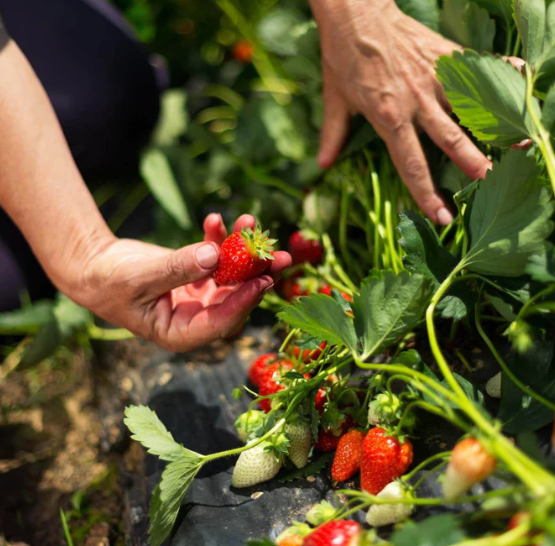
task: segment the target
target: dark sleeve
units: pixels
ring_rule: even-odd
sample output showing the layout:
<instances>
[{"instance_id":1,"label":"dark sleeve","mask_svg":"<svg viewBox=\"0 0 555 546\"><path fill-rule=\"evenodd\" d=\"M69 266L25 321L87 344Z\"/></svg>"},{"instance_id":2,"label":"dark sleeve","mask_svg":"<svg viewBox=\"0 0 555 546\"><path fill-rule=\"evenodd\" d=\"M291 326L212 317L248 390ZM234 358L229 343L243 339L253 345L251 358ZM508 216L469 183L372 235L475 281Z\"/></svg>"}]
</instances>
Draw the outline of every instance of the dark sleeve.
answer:
<instances>
[{"instance_id":1,"label":"dark sleeve","mask_svg":"<svg viewBox=\"0 0 555 546\"><path fill-rule=\"evenodd\" d=\"M0 16L0 51L2 50L9 40L9 37L5 28L2 20Z\"/></svg>"}]
</instances>

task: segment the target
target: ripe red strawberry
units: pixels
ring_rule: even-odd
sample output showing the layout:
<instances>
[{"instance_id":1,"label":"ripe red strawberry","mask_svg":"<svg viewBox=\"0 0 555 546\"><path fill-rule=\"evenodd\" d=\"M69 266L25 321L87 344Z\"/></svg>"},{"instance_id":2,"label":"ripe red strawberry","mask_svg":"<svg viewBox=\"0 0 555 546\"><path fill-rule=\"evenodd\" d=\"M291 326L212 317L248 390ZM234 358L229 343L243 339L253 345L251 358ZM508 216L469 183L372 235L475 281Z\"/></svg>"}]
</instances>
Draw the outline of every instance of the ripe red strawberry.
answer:
<instances>
[{"instance_id":1,"label":"ripe red strawberry","mask_svg":"<svg viewBox=\"0 0 555 546\"><path fill-rule=\"evenodd\" d=\"M268 367L262 377L259 386L259 392L260 396L265 396L274 394L285 388L285 386L279 382L282 375L293 369L293 363L286 360L279 360ZM259 401L259 404L262 410L267 413L271 410L271 399L264 399Z\"/></svg>"},{"instance_id":2,"label":"ripe red strawberry","mask_svg":"<svg viewBox=\"0 0 555 546\"><path fill-rule=\"evenodd\" d=\"M292 264L295 265L307 262L311 264L316 265L320 263L322 259L324 251L320 243L317 239L309 238L306 234L301 231L297 231L292 234L289 240L289 251L292 257Z\"/></svg>"},{"instance_id":3,"label":"ripe red strawberry","mask_svg":"<svg viewBox=\"0 0 555 546\"><path fill-rule=\"evenodd\" d=\"M251 381L255 386L259 387L263 376L269 366L275 361L277 357L275 353L267 353L258 357L252 364L249 370L248 375Z\"/></svg>"},{"instance_id":4,"label":"ripe red strawberry","mask_svg":"<svg viewBox=\"0 0 555 546\"><path fill-rule=\"evenodd\" d=\"M403 444L396 438L389 435L383 428L375 427L368 432L363 442L363 451L361 461L361 488L371 494L376 495L388 484L405 473L412 462L413 456L413 450L411 442L407 439Z\"/></svg>"},{"instance_id":5,"label":"ripe red strawberry","mask_svg":"<svg viewBox=\"0 0 555 546\"><path fill-rule=\"evenodd\" d=\"M294 278L290 278L285 281L283 287L283 293L286 300L291 301L296 298L307 296L318 291L320 282L315 277L296 277Z\"/></svg>"},{"instance_id":6,"label":"ripe red strawberry","mask_svg":"<svg viewBox=\"0 0 555 546\"><path fill-rule=\"evenodd\" d=\"M317 291L320 293L327 295L331 297L332 295L332 287L329 285L324 285ZM352 297L346 293L345 292L341 292L341 296L348 302L352 303L354 301Z\"/></svg>"},{"instance_id":7,"label":"ripe red strawberry","mask_svg":"<svg viewBox=\"0 0 555 546\"><path fill-rule=\"evenodd\" d=\"M232 53L234 58L239 61L247 64L251 62L253 57L254 47L248 40L242 39L236 42L233 47Z\"/></svg>"},{"instance_id":8,"label":"ripe red strawberry","mask_svg":"<svg viewBox=\"0 0 555 546\"><path fill-rule=\"evenodd\" d=\"M445 498L450 500L459 496L464 493L474 485L486 479L496 468L496 458L486 450L476 438L465 438L456 445L451 454L451 458L444 477L443 484L443 493Z\"/></svg>"},{"instance_id":9,"label":"ripe red strawberry","mask_svg":"<svg viewBox=\"0 0 555 546\"><path fill-rule=\"evenodd\" d=\"M232 233L221 245L219 263L213 276L216 282L221 285L247 281L261 274L267 269L274 258L273 253L273 246L277 240L268 238L268 231L262 232L258 225L254 231L248 227L239 232Z\"/></svg>"},{"instance_id":10,"label":"ripe red strawberry","mask_svg":"<svg viewBox=\"0 0 555 546\"><path fill-rule=\"evenodd\" d=\"M325 407L325 405L328 399L327 396L326 391L322 386L317 392L315 397L315 401L314 405L319 414L322 415L324 411Z\"/></svg>"},{"instance_id":11,"label":"ripe red strawberry","mask_svg":"<svg viewBox=\"0 0 555 546\"><path fill-rule=\"evenodd\" d=\"M333 480L338 482L347 481L357 473L360 468L360 464L362 453L362 445L364 438L364 433L356 428L342 435L339 441L332 465L331 475Z\"/></svg>"},{"instance_id":12,"label":"ripe red strawberry","mask_svg":"<svg viewBox=\"0 0 555 546\"><path fill-rule=\"evenodd\" d=\"M320 344L320 348L314 349L306 349L302 350L302 358L301 355L301 349L295 345L293 347L293 351L294 355L297 359L301 359L305 363L310 363L311 361L315 361L319 358L322 353L322 350L328 345L325 341Z\"/></svg>"},{"instance_id":13,"label":"ripe red strawberry","mask_svg":"<svg viewBox=\"0 0 555 546\"><path fill-rule=\"evenodd\" d=\"M359 524L353 521L343 520L336 520L323 524L310 534L304 539L303 546L358 546L360 542L360 538L362 533L362 529Z\"/></svg>"},{"instance_id":14,"label":"ripe red strawberry","mask_svg":"<svg viewBox=\"0 0 555 546\"><path fill-rule=\"evenodd\" d=\"M317 440L314 444L315 448L325 452L332 451L336 449L343 434L349 431L354 427L354 423L351 417L348 414L338 430L329 429L329 430L320 429Z\"/></svg>"}]
</instances>

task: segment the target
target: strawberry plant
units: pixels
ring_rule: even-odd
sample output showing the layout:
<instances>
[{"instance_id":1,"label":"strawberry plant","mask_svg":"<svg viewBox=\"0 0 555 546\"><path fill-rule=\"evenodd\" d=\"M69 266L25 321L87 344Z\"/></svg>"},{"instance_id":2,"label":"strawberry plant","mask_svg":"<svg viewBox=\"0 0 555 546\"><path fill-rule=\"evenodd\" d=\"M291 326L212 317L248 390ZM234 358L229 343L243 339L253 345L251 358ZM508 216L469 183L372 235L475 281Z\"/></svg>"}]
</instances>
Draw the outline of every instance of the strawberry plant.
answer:
<instances>
[{"instance_id":1,"label":"strawberry plant","mask_svg":"<svg viewBox=\"0 0 555 546\"><path fill-rule=\"evenodd\" d=\"M259 94L247 101L232 95L235 124L218 133L204 110L188 137L206 154L224 153L238 176L250 178L296 202L299 230L312 236L291 238L296 262L289 279L299 288L290 299L273 292L265 297L264 307L276 311L284 337L270 359L255 363L254 384L242 390L253 398L250 411L238 418L237 429L245 446L217 454L199 454L178 443L147 407L128 407L126 422L136 440L167 463L151 502L150 544L159 546L171 532L183 498L201 467L218 458L239 455L231 485L239 488L275 478L299 479L332 460L319 452L335 451L330 476L341 484L334 504L313 509L284 535L252 544L297 544L488 545L552 544L555 539L555 475L552 462L539 449L540 440L551 433L555 411L555 358L553 334L555 302L555 254L553 248L555 165L552 134L555 117L555 4L541 1L445 1L440 11L434 3L401 2L413 14L470 49L437 60L437 75L458 118L494 163L483 182L468 180L442 156L438 161L437 180L452 193L457 220L440 231L417 212L368 126L352 138L343 162L326 174L307 175L306 162L315 145L310 132L317 128L315 97L319 95L317 75L313 80L315 33L311 22L301 17L297 24L276 25L291 40L261 39L233 2L218 0L218 4L254 48L252 62ZM426 435L425 414L447 421L460 435L460 441L426 458L419 453L419 438ZM472 516L445 514L427 517L426 507L450 507L473 502ZM489 374L480 375L473 352L479 348L496 364ZM423 485L428 480L441 481L443 494L433 497ZM498 54L520 53L526 63L519 69ZM365 509L369 529L348 519ZM263 27L277 15L271 10L256 21ZM533 145L525 151L512 146L529 138ZM493 488L478 486L492 475L497 479ZM382 526L397 525L393 533L382 532ZM360 488L355 476L360 465ZM415 514L420 523L407 522Z\"/></svg>"}]
</instances>

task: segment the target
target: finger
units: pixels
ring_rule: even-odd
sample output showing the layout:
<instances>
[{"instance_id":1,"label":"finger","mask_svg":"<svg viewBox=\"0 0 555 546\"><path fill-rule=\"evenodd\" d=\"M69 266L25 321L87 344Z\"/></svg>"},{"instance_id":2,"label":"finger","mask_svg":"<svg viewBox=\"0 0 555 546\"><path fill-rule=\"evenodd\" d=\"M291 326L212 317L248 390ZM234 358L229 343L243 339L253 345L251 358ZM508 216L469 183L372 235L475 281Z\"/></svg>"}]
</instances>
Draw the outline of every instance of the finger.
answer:
<instances>
[{"instance_id":1,"label":"finger","mask_svg":"<svg viewBox=\"0 0 555 546\"><path fill-rule=\"evenodd\" d=\"M516 144L511 145L511 148L517 150L527 150L532 144L532 140L530 139L525 139Z\"/></svg>"},{"instance_id":2,"label":"finger","mask_svg":"<svg viewBox=\"0 0 555 546\"><path fill-rule=\"evenodd\" d=\"M493 164L480 151L457 123L436 103L432 108L421 110L418 119L420 123L430 137L453 161L467 176L474 180L484 177Z\"/></svg>"},{"instance_id":3,"label":"finger","mask_svg":"<svg viewBox=\"0 0 555 546\"><path fill-rule=\"evenodd\" d=\"M238 232L242 231L242 229L246 228L250 228L254 230L256 224L256 220L253 216L248 214L244 214L239 217L236 221L233 228L233 232Z\"/></svg>"},{"instance_id":4,"label":"finger","mask_svg":"<svg viewBox=\"0 0 555 546\"><path fill-rule=\"evenodd\" d=\"M425 156L421 147L415 128L410 124L403 124L400 128L383 136L393 161L401 177L418 205L431 220L442 225L447 225L453 220L453 216L447 207L443 199L434 187Z\"/></svg>"},{"instance_id":5,"label":"finger","mask_svg":"<svg viewBox=\"0 0 555 546\"><path fill-rule=\"evenodd\" d=\"M343 146L348 133L350 120L350 114L348 106L341 94L337 91L333 83L332 76L324 68L324 90L323 94L324 108L324 116L320 139L320 146L318 158L318 162L321 168L325 169L331 167L337 158Z\"/></svg>"},{"instance_id":6,"label":"finger","mask_svg":"<svg viewBox=\"0 0 555 546\"><path fill-rule=\"evenodd\" d=\"M279 280L283 271L290 267L292 262L291 256L288 252L282 251L276 251L274 254L274 259L272 263L266 273L272 276L272 277L276 283Z\"/></svg>"},{"instance_id":7,"label":"finger","mask_svg":"<svg viewBox=\"0 0 555 546\"><path fill-rule=\"evenodd\" d=\"M503 59L508 62L521 73L526 64L526 62L522 59L518 57L512 56L506 56Z\"/></svg>"},{"instance_id":8,"label":"finger","mask_svg":"<svg viewBox=\"0 0 555 546\"><path fill-rule=\"evenodd\" d=\"M227 236L227 232L221 215L216 213L210 213L205 219L203 225L204 233L205 231L204 241L209 242L213 242L219 245L221 245Z\"/></svg>"},{"instance_id":9,"label":"finger","mask_svg":"<svg viewBox=\"0 0 555 546\"><path fill-rule=\"evenodd\" d=\"M250 313L259 303L264 292L273 286L273 280L268 276L262 276L245 283L238 289L229 295L222 303L200 309L198 303L180 303L175 308L167 335L162 343L175 351L187 351L215 340L229 335L238 329L247 319Z\"/></svg>"},{"instance_id":10,"label":"finger","mask_svg":"<svg viewBox=\"0 0 555 546\"><path fill-rule=\"evenodd\" d=\"M212 242L194 244L180 249L152 261L149 269L141 273L141 281L147 289L145 294L148 299L162 295L177 287L203 279L212 274L218 264L219 256L219 246Z\"/></svg>"}]
</instances>

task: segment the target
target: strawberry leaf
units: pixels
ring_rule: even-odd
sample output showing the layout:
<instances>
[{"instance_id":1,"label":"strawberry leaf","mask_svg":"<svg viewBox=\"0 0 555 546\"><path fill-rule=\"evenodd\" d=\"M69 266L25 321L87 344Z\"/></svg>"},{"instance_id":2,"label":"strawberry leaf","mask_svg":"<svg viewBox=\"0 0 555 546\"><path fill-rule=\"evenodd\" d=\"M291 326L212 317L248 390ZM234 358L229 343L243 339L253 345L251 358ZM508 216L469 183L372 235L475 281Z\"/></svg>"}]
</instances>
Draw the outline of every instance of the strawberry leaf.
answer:
<instances>
[{"instance_id":1,"label":"strawberry leaf","mask_svg":"<svg viewBox=\"0 0 555 546\"><path fill-rule=\"evenodd\" d=\"M471 48L480 51L492 51L495 34L495 21L491 19L487 10L480 7L477 3L466 0L444 0L443 7L441 13L440 28L445 36L452 39L465 47Z\"/></svg>"},{"instance_id":2,"label":"strawberry leaf","mask_svg":"<svg viewBox=\"0 0 555 546\"><path fill-rule=\"evenodd\" d=\"M546 4L545 0L514 0L514 18L522 41L523 49L523 59L533 66L541 55L544 45L544 39L546 27Z\"/></svg>"},{"instance_id":3,"label":"strawberry leaf","mask_svg":"<svg viewBox=\"0 0 555 546\"><path fill-rule=\"evenodd\" d=\"M203 464L203 457L187 450L181 459L173 461L167 465L162 474L161 479L153 494L149 509L149 516L151 523L149 529L149 546L161 546L170 533L175 523L183 499L187 491Z\"/></svg>"},{"instance_id":4,"label":"strawberry leaf","mask_svg":"<svg viewBox=\"0 0 555 546\"><path fill-rule=\"evenodd\" d=\"M187 450L180 444L175 441L172 435L158 418L155 412L145 406L130 406L125 409L125 416L124 423L132 433L132 439L138 441L147 449L150 454L158 456L161 459L167 461L174 461L180 459Z\"/></svg>"},{"instance_id":5,"label":"strawberry leaf","mask_svg":"<svg viewBox=\"0 0 555 546\"><path fill-rule=\"evenodd\" d=\"M417 524L408 521L401 529L394 532L390 540L394 546L449 546L464 541L466 537L465 533L460 528L460 522L456 516L452 514L444 514L429 518Z\"/></svg>"},{"instance_id":6,"label":"strawberry leaf","mask_svg":"<svg viewBox=\"0 0 555 546\"><path fill-rule=\"evenodd\" d=\"M309 297L302 297L295 303L286 307L277 314L278 318L293 327L298 328L310 335L329 343L347 347L352 351L356 350L357 340L352 321L339 303L329 296L321 294L315 294Z\"/></svg>"},{"instance_id":7,"label":"strawberry leaf","mask_svg":"<svg viewBox=\"0 0 555 546\"><path fill-rule=\"evenodd\" d=\"M488 55L481 56L471 50L464 53L455 52L452 57L441 56L437 63L437 76L443 85L446 96L462 125L467 126L477 139L489 144L499 146L509 146L529 137L534 130L525 106L526 86L525 80L518 70L500 58L495 58ZM534 97L533 106L539 118L541 115L539 102Z\"/></svg>"},{"instance_id":8,"label":"strawberry leaf","mask_svg":"<svg viewBox=\"0 0 555 546\"><path fill-rule=\"evenodd\" d=\"M362 346L363 360L386 347L412 328L420 320L433 292L433 283L427 278L419 274L411 275L405 271L397 275L391 271L383 272L379 270L363 281L359 295L355 294L352 306L354 311L356 331L361 340Z\"/></svg>"},{"instance_id":9,"label":"strawberry leaf","mask_svg":"<svg viewBox=\"0 0 555 546\"><path fill-rule=\"evenodd\" d=\"M549 191L543 186L538 166L533 158L512 150L505 155L489 172L484 183L480 184L474 195L474 200L467 208L468 222L471 243L467 254L461 264L474 272L491 275L515 277L524 273L530 256L545 248L545 240L552 232L553 224L549 219L555 207Z\"/></svg>"},{"instance_id":10,"label":"strawberry leaf","mask_svg":"<svg viewBox=\"0 0 555 546\"><path fill-rule=\"evenodd\" d=\"M332 457L333 453L324 453L320 458L301 469L296 470L284 476L278 477L278 481L283 483L296 480L318 475L328 464Z\"/></svg>"}]
</instances>

